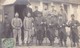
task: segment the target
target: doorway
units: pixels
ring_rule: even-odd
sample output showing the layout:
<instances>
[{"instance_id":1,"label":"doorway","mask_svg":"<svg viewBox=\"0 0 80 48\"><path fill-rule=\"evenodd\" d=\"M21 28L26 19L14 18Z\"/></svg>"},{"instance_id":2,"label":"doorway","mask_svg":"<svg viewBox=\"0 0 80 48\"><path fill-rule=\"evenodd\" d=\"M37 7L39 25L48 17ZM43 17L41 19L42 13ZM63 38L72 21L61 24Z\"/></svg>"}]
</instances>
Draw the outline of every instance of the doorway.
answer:
<instances>
[{"instance_id":1,"label":"doorway","mask_svg":"<svg viewBox=\"0 0 80 48\"><path fill-rule=\"evenodd\" d=\"M24 17L23 12L26 7L26 5L15 5L15 13L18 12L19 14L19 18L23 19L22 20L23 22Z\"/></svg>"}]
</instances>

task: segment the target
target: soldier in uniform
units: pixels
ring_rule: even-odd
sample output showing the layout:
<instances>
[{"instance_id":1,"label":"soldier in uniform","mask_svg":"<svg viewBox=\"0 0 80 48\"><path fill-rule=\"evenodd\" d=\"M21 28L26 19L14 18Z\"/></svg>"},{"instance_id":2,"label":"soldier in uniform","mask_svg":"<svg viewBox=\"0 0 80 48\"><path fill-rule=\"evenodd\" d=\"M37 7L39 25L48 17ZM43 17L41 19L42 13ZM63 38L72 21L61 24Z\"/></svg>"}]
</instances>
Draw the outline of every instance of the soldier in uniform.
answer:
<instances>
[{"instance_id":1,"label":"soldier in uniform","mask_svg":"<svg viewBox=\"0 0 80 48\"><path fill-rule=\"evenodd\" d=\"M45 31L43 27L44 25L43 24L43 20L44 20L41 12L40 12L36 15L38 15L35 19L35 27L36 33L35 34L37 38L38 42L38 45L41 45L43 40L45 36Z\"/></svg>"},{"instance_id":2,"label":"soldier in uniform","mask_svg":"<svg viewBox=\"0 0 80 48\"><path fill-rule=\"evenodd\" d=\"M58 16L58 33L60 45L63 46L63 41L66 47L66 43L67 35L66 30L65 26L66 28L67 19L66 14L62 8L62 7L61 5L61 10Z\"/></svg>"},{"instance_id":3,"label":"soldier in uniform","mask_svg":"<svg viewBox=\"0 0 80 48\"><path fill-rule=\"evenodd\" d=\"M34 32L33 29L33 23L34 19L31 17L31 13L30 13L26 14L26 15L23 22L24 32L24 43L28 45L30 45L31 40L32 42L31 37L34 33L32 32Z\"/></svg>"},{"instance_id":4,"label":"soldier in uniform","mask_svg":"<svg viewBox=\"0 0 80 48\"><path fill-rule=\"evenodd\" d=\"M52 6L52 9L48 16L50 17L47 19L47 27L48 25L47 33L47 37L48 37L50 41L50 45L54 44L55 37L56 37L55 33L57 28L57 20L58 22L57 17L57 13L56 15L57 12L54 8L54 6Z\"/></svg>"},{"instance_id":5,"label":"soldier in uniform","mask_svg":"<svg viewBox=\"0 0 80 48\"><path fill-rule=\"evenodd\" d=\"M19 15L17 12L15 15L15 18L12 19L11 24L13 28L13 36L15 41L17 37L18 34L19 45L22 45L21 34L22 21L19 17L18 19Z\"/></svg>"},{"instance_id":6,"label":"soldier in uniform","mask_svg":"<svg viewBox=\"0 0 80 48\"><path fill-rule=\"evenodd\" d=\"M43 14L44 22L43 23L44 27L43 25L45 32L45 37L43 41L43 42L47 43L48 40L46 39L49 39L47 35L48 30L47 32L48 25L49 23L48 24L49 20L49 12L48 5L45 5L44 7Z\"/></svg>"},{"instance_id":7,"label":"soldier in uniform","mask_svg":"<svg viewBox=\"0 0 80 48\"><path fill-rule=\"evenodd\" d=\"M34 25L35 29L34 30L35 32L34 37L36 35L37 38L36 43L37 45L37 39L38 41L38 45L41 45L43 40L43 31L41 21L42 23L43 18L42 13L38 10L38 6L35 6L35 11L33 12L34 18ZM42 34L42 36L40 35ZM41 34L40 33L41 31ZM40 37L40 38L39 39L39 37Z\"/></svg>"},{"instance_id":8,"label":"soldier in uniform","mask_svg":"<svg viewBox=\"0 0 80 48\"><path fill-rule=\"evenodd\" d=\"M53 29L53 24L55 23L51 23L55 21L53 21L54 19L55 18L51 16L54 16L55 13L53 12L55 12L54 7L55 6L52 6L52 10L50 12L47 5L46 5L44 9L43 16L45 20L45 26L46 24L45 29L45 38L46 40L49 39L50 43L51 46L54 42L55 35L54 31L55 33L55 29ZM46 42L47 44L47 41Z\"/></svg>"},{"instance_id":9,"label":"soldier in uniform","mask_svg":"<svg viewBox=\"0 0 80 48\"><path fill-rule=\"evenodd\" d=\"M79 47L79 37L78 28L80 25L79 21L75 20L75 17L73 13L71 16L71 21L69 21L68 26L68 28L69 26L71 30L69 31L71 31L70 34L71 41L73 42L73 46L76 46L76 42Z\"/></svg>"}]
</instances>

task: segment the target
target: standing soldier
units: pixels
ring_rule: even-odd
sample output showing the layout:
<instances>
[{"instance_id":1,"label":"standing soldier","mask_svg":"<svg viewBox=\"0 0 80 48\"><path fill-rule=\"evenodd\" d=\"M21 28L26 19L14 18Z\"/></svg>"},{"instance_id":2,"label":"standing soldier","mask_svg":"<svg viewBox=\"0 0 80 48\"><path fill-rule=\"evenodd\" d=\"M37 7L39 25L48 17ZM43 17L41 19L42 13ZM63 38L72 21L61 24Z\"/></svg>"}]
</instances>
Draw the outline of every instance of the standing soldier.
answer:
<instances>
[{"instance_id":1,"label":"standing soldier","mask_svg":"<svg viewBox=\"0 0 80 48\"><path fill-rule=\"evenodd\" d=\"M36 35L38 41L38 45L41 45L43 40L45 36L45 29L43 27L43 20L44 20L42 16L42 13L40 12L39 11L37 15L38 15L36 18L35 23Z\"/></svg>"},{"instance_id":2,"label":"standing soldier","mask_svg":"<svg viewBox=\"0 0 80 48\"><path fill-rule=\"evenodd\" d=\"M32 40L31 41L31 37L33 34L33 20L35 20L31 17L31 13L28 13L25 17L23 22L24 30L24 43L28 45L29 45Z\"/></svg>"},{"instance_id":3,"label":"standing soldier","mask_svg":"<svg viewBox=\"0 0 80 48\"><path fill-rule=\"evenodd\" d=\"M56 35L55 34L57 27L57 20L58 22L57 17L57 13L55 9L54 10L54 6L52 6L52 9L48 16L49 16L49 19L47 19L48 30L47 31L47 37L48 37L50 41L50 45L54 44L55 37Z\"/></svg>"},{"instance_id":4,"label":"standing soldier","mask_svg":"<svg viewBox=\"0 0 80 48\"><path fill-rule=\"evenodd\" d=\"M43 25L45 32L45 37L43 41L43 42L47 43L49 38L47 36L47 24L48 20L46 20L50 17L48 15L49 13L48 6L46 5L45 4L43 12L44 24L43 22L44 26Z\"/></svg>"},{"instance_id":5,"label":"standing soldier","mask_svg":"<svg viewBox=\"0 0 80 48\"><path fill-rule=\"evenodd\" d=\"M34 37L36 35L37 38L36 43L37 45L37 39L38 41L40 46L42 44L43 38L42 40L43 37L42 38L41 34L44 35L42 33L43 31L41 29L42 26L41 25L42 19L43 21L42 17L42 13L38 10L38 6L35 6L35 11L33 12L34 16L34 25L35 29L34 30L35 32ZM39 33L41 30L42 32L41 33L40 35ZM40 38L39 39L39 37L40 37Z\"/></svg>"},{"instance_id":6,"label":"standing soldier","mask_svg":"<svg viewBox=\"0 0 80 48\"><path fill-rule=\"evenodd\" d=\"M71 29L70 36L73 43L73 46L76 46L75 42L76 44L77 42L77 46L79 46L79 35L78 30L78 26L80 26L80 24L76 19L75 21L75 17L73 13L71 16L71 21L69 21L68 25L70 28Z\"/></svg>"},{"instance_id":7,"label":"standing soldier","mask_svg":"<svg viewBox=\"0 0 80 48\"><path fill-rule=\"evenodd\" d=\"M65 26L66 28L67 19L66 14L61 5L61 10L58 17L58 34L60 42L60 45L63 46L63 40L66 47L66 43L67 37L66 29Z\"/></svg>"},{"instance_id":8,"label":"standing soldier","mask_svg":"<svg viewBox=\"0 0 80 48\"><path fill-rule=\"evenodd\" d=\"M15 15L15 18L13 18L11 24L13 28L13 36L15 41L17 37L18 34L19 45L22 45L21 34L22 21L19 17L18 19L19 15L17 12Z\"/></svg>"}]
</instances>

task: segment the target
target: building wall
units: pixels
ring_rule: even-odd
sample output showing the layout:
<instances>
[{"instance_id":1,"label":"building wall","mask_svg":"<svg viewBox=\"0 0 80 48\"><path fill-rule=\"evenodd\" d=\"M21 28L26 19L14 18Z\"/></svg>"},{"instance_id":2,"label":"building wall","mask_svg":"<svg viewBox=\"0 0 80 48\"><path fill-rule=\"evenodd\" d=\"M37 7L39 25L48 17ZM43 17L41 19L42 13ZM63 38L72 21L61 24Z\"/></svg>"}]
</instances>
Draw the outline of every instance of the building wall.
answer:
<instances>
[{"instance_id":1,"label":"building wall","mask_svg":"<svg viewBox=\"0 0 80 48\"><path fill-rule=\"evenodd\" d=\"M80 22L80 5L78 5L77 14L78 12L77 18Z\"/></svg>"},{"instance_id":2,"label":"building wall","mask_svg":"<svg viewBox=\"0 0 80 48\"><path fill-rule=\"evenodd\" d=\"M38 6L40 11L42 11L44 7L44 3L42 2L30 2L31 4L31 6L34 12L35 8L35 6ZM59 11L60 9L60 5L62 4L58 3L54 3L53 5L54 5L56 10ZM48 4L49 10L51 9L51 3Z\"/></svg>"},{"instance_id":3,"label":"building wall","mask_svg":"<svg viewBox=\"0 0 80 48\"><path fill-rule=\"evenodd\" d=\"M80 14L80 5L75 5L77 6L70 4L68 8L68 20L71 20L71 14L74 14L76 19L79 21L80 21L80 16L79 18Z\"/></svg>"},{"instance_id":4,"label":"building wall","mask_svg":"<svg viewBox=\"0 0 80 48\"><path fill-rule=\"evenodd\" d=\"M8 16L9 21L11 22L11 21L14 16L14 6L4 6L3 10L4 9L3 11L4 13L3 17L4 16L5 16L6 13Z\"/></svg>"}]
</instances>

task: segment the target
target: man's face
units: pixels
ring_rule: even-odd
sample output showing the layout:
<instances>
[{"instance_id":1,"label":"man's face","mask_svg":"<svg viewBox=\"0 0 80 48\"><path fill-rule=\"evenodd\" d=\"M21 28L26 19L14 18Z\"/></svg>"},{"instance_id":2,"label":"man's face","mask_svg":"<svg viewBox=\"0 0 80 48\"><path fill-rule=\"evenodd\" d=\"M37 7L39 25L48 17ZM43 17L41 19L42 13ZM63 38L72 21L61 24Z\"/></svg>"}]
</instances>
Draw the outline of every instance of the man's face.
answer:
<instances>
[{"instance_id":1,"label":"man's face","mask_svg":"<svg viewBox=\"0 0 80 48\"><path fill-rule=\"evenodd\" d=\"M38 10L38 7L36 7L35 10Z\"/></svg>"},{"instance_id":2,"label":"man's face","mask_svg":"<svg viewBox=\"0 0 80 48\"><path fill-rule=\"evenodd\" d=\"M46 4L44 7L44 10L47 10L48 8L48 6Z\"/></svg>"},{"instance_id":3,"label":"man's face","mask_svg":"<svg viewBox=\"0 0 80 48\"><path fill-rule=\"evenodd\" d=\"M61 5L60 10L63 11L63 7Z\"/></svg>"},{"instance_id":4,"label":"man's face","mask_svg":"<svg viewBox=\"0 0 80 48\"><path fill-rule=\"evenodd\" d=\"M26 15L29 17L32 15L29 13Z\"/></svg>"},{"instance_id":5,"label":"man's face","mask_svg":"<svg viewBox=\"0 0 80 48\"><path fill-rule=\"evenodd\" d=\"M73 16L71 16L72 20L74 20L76 18Z\"/></svg>"},{"instance_id":6,"label":"man's face","mask_svg":"<svg viewBox=\"0 0 80 48\"><path fill-rule=\"evenodd\" d=\"M18 18L19 16L18 12L17 14L16 12L15 17Z\"/></svg>"}]
</instances>

